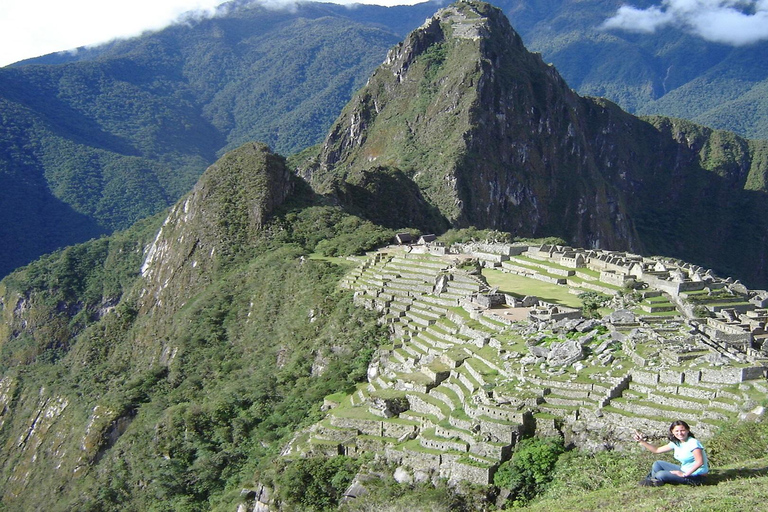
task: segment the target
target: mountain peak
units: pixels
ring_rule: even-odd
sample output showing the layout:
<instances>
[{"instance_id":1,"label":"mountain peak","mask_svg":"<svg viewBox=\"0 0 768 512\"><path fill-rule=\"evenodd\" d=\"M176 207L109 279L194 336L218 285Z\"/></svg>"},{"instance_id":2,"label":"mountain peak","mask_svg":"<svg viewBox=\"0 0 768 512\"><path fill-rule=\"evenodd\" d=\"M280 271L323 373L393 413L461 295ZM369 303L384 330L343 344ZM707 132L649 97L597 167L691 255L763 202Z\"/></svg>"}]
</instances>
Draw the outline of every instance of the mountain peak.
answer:
<instances>
[{"instance_id":1,"label":"mountain peak","mask_svg":"<svg viewBox=\"0 0 768 512\"><path fill-rule=\"evenodd\" d=\"M577 96L553 67L527 50L501 10L479 1L461 1L440 10L389 52L385 60L343 110L329 132L317 156L298 170L317 191L364 212L367 217L395 228L406 216L413 227L440 232L447 227L497 229L522 237L558 237L582 247L667 255L695 261L731 274L735 267L747 268L749 259L763 262L767 248L761 243L749 257L727 240L749 236L749 230L739 219L763 217L761 199L745 190L745 183L759 182L765 166L754 160L746 141L731 140L731 146L745 148L743 153L707 149L722 146L721 135L683 122L674 135L657 119L642 120L627 113L606 99ZM398 201L372 202L354 191L368 191L377 170L386 170L401 191L416 189L421 197L407 204L408 215L399 215ZM743 278L764 280L763 270L744 272ZM703 248L699 242L715 232L724 234ZM721 214L724 202L741 205ZM675 229L659 228L660 219ZM684 142L693 137L700 142L695 146ZM405 192L394 192L393 197L406 196Z\"/></svg>"},{"instance_id":2,"label":"mountain peak","mask_svg":"<svg viewBox=\"0 0 768 512\"><path fill-rule=\"evenodd\" d=\"M200 280L210 279L210 271L228 263L238 252L248 248L267 219L285 200L292 191L294 183L282 157L272 153L265 144L248 143L228 153L207 169L191 193L173 207L148 252L142 267L142 274L147 281L147 288L143 294L147 307L186 297L184 291ZM170 282L172 286L170 291L166 290Z\"/></svg>"},{"instance_id":3,"label":"mountain peak","mask_svg":"<svg viewBox=\"0 0 768 512\"><path fill-rule=\"evenodd\" d=\"M333 194L339 179L354 182L362 171L375 167L391 167L401 170L416 183L430 204L436 207L450 224L459 226L480 225L518 232L523 228L510 210L538 211L538 200L520 179L518 171L541 174L542 163L552 160L543 154L542 139L548 139L546 146L551 147L561 134L573 131L575 111L580 108L580 98L570 90L555 69L545 64L538 55L528 52L502 12L489 4L475 1L461 1L440 10L389 52L385 61L373 74L366 85L346 107L328 135L316 162L301 171L319 192ZM554 225L538 212L524 234L536 235Z\"/></svg>"}]
</instances>

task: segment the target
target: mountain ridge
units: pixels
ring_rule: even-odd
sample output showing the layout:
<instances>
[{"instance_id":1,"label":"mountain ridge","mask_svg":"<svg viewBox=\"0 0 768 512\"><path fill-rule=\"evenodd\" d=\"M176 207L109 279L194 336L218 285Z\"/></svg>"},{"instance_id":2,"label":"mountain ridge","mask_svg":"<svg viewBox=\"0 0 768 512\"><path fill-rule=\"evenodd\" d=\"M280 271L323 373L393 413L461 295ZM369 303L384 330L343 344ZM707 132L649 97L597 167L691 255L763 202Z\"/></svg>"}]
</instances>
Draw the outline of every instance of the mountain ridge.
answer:
<instances>
[{"instance_id":1,"label":"mountain ridge","mask_svg":"<svg viewBox=\"0 0 768 512\"><path fill-rule=\"evenodd\" d=\"M579 191L590 172L600 178L596 202L609 210L616 225L596 225L595 232L647 231L672 245L714 241L734 218L747 221L731 241L736 250L756 245L754 233L763 233L765 148L756 142L669 118L636 119L608 101L578 98L541 59L513 46L530 68L519 67L518 96L521 115L500 108L509 81L493 67L506 59L499 47L495 58L462 62L467 73L453 73L450 55L479 56L480 39L461 39L451 48L451 34L487 35L481 10L503 24L500 12L480 2L450 7L467 10L445 26L432 21L433 38L417 52L401 47L400 76L415 91L414 110L382 127L390 105L403 105L397 76L380 69L370 83L381 86L361 102L353 99L331 131L329 151L342 136L351 135L343 156L310 176L319 190L334 193L321 197L290 172L292 165L260 143L248 143L222 156L169 211L141 221L127 230L55 252L11 273L0 282L0 489L3 507L9 510L231 510L254 503L252 490L275 484L280 502L290 507L296 489L307 498L319 483L345 487L359 466L301 474L301 464L278 458L282 447L297 433L321 420L324 398L354 393L368 378L376 349L397 353L386 317L354 306L355 294L338 287L352 270L343 256L366 253L414 226L397 224L398 200L407 197L408 224L442 225L487 215L458 183L472 184L472 162L483 181L506 170L488 150L500 127L531 146L525 151L506 152L509 162L538 161L547 170L540 182L522 166L515 179L531 181L528 189L561 192L566 200L571 187ZM440 154L440 143L428 139L432 156L396 151L402 141L383 128L409 128L425 128L452 135L463 145ZM429 108L443 109L441 85L461 84L464 77L484 86L451 111L466 122L430 127ZM359 287L372 292L396 280L416 281L414 266L378 269L373 254L370 260L355 260L371 269L371 276L360 276ZM403 288L375 297L394 306L390 316L430 324L429 308L404 312L412 306L394 298ZM442 265L420 276L427 295L463 285L456 276L449 284ZM701 289L701 303L741 305L743 284L728 281L732 293ZM585 171L571 170L557 184L558 154L599 162ZM574 125L571 145L560 145L563 124L548 109L572 108L589 115L564 117ZM716 220L690 235L694 240L663 238L668 231L687 226L693 215ZM633 201L660 205L629 224L617 215L632 211ZM463 380L494 373L478 358ZM660 155L641 152L648 145L665 154L666 164L636 170ZM504 364L482 351L488 336L478 335L477 354L492 364ZM666 331L691 336L687 323L672 320ZM442 200L423 184L433 180L450 193ZM385 228L343 210L345 205L367 217L390 221ZM417 176L422 164L426 171L448 169L454 175ZM459 276L478 270L479 263L465 260ZM751 399L756 386L725 397ZM464 505L492 504L486 492ZM484 449L504 451L491 438L482 440ZM684 216L660 207L669 202L679 205ZM614 284L614 290L627 300L635 294ZM653 301L648 308L675 308L666 301ZM480 110L485 98L499 98L498 104ZM634 341L643 329L616 335ZM463 333L483 331L469 319ZM482 233L483 237L510 238L510 233ZM544 332L533 333L541 342L552 343ZM374 141L390 153L372 153ZM626 190L642 192L638 198L618 194ZM552 416L541 420L557 432ZM536 146L539 129L549 137ZM455 87L447 102L460 100ZM603 349L620 342L609 336ZM465 229L465 236L480 236L477 230ZM683 400L701 408L701 399ZM684 360L688 352L667 354ZM612 280L628 277L604 272ZM451 315L466 315L451 305ZM459 361L467 351L451 353ZM534 204L533 194L519 196ZM372 116L377 100L383 109ZM381 191L379 203L368 200ZM637 372L652 380L654 372ZM702 197L715 199L697 206ZM445 371L437 364L431 374Z\"/></svg>"},{"instance_id":2,"label":"mountain ridge","mask_svg":"<svg viewBox=\"0 0 768 512\"><path fill-rule=\"evenodd\" d=\"M385 51L400 38L387 29L363 25L315 3L293 12L265 9L237 10L228 17L206 20L187 26L176 26L135 39L113 43L94 59L51 65L29 64L0 68L0 166L3 178L27 189L21 195L38 200L22 201L14 216L4 209L0 238L16 249L0 261L1 276L45 252L128 226L139 219L167 208L192 187L201 173L224 152L251 140L261 140L286 153L302 149L322 137L329 123ZM57 233L47 237L25 236L29 226L50 223ZM5 186L0 193L3 202L15 200L7 196ZM289 66L282 63L285 54L292 56ZM49 207L58 203L72 211Z\"/></svg>"}]
</instances>

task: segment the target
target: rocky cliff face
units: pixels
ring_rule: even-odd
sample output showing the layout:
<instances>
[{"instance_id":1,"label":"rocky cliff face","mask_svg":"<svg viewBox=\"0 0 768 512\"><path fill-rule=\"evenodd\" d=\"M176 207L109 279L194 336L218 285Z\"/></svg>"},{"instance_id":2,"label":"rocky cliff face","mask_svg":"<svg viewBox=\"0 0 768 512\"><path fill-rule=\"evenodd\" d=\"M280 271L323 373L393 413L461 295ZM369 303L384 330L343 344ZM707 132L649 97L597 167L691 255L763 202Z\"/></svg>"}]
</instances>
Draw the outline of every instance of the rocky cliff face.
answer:
<instances>
[{"instance_id":1,"label":"rocky cliff face","mask_svg":"<svg viewBox=\"0 0 768 512\"><path fill-rule=\"evenodd\" d=\"M249 143L228 153L208 169L190 194L173 207L147 254L141 270L147 284L141 294L140 309L145 312L152 308L173 309L182 306L188 295L185 290L198 288L209 281L211 271L229 263L238 256L238 252L247 250L265 221L293 190L292 176L281 157L272 153L265 144Z\"/></svg>"},{"instance_id":2,"label":"rocky cliff face","mask_svg":"<svg viewBox=\"0 0 768 512\"><path fill-rule=\"evenodd\" d=\"M344 187L357 184L377 167L399 170L415 182L427 202L443 216L442 224L422 215L420 224L440 232L442 225L496 228L521 236L560 236L579 246L664 254L686 258L764 285L768 276L753 261L766 261L765 227L745 229L744 218L759 219L766 203L760 177L766 173L765 146L682 122L656 119L640 120L605 100L579 97L567 85L555 69L527 50L500 10L480 2L458 2L440 11L395 48L337 120L316 159L298 170L317 190L351 204L355 201ZM743 247L734 248L735 240L756 237L748 259L742 257ZM744 188L760 188L758 193L747 192ZM707 247L701 246L702 235L708 239Z\"/></svg>"}]
</instances>

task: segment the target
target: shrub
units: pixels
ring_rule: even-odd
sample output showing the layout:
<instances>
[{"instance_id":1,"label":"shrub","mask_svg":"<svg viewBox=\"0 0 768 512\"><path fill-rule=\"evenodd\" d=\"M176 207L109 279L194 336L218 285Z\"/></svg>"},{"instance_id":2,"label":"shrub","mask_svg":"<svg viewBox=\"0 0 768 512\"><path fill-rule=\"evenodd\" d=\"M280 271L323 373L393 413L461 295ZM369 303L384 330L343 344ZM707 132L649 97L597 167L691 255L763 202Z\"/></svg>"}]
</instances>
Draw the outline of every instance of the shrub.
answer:
<instances>
[{"instance_id":1,"label":"shrub","mask_svg":"<svg viewBox=\"0 0 768 512\"><path fill-rule=\"evenodd\" d=\"M510 460L503 463L494 476L494 484L499 487L511 491L509 498L517 504L524 504L533 499L543 491L552 478L552 474L559 457L565 451L563 440L558 437L550 437L546 438L528 438L519 442Z\"/></svg>"},{"instance_id":2,"label":"shrub","mask_svg":"<svg viewBox=\"0 0 768 512\"><path fill-rule=\"evenodd\" d=\"M693 315L697 318L707 318L712 316L711 312L709 310L706 306L702 305L696 305L693 309Z\"/></svg>"},{"instance_id":3,"label":"shrub","mask_svg":"<svg viewBox=\"0 0 768 512\"><path fill-rule=\"evenodd\" d=\"M339 456L330 458L317 457L302 459L289 463L277 478L280 496L284 501L300 510L310 510L319 511L335 509L346 488L350 485L359 468L359 462L347 456Z\"/></svg>"},{"instance_id":4,"label":"shrub","mask_svg":"<svg viewBox=\"0 0 768 512\"><path fill-rule=\"evenodd\" d=\"M578 295L578 297L582 302L582 309L583 313L586 318L599 318L598 309L602 307L609 302L610 298L603 294L592 291L584 292Z\"/></svg>"}]
</instances>

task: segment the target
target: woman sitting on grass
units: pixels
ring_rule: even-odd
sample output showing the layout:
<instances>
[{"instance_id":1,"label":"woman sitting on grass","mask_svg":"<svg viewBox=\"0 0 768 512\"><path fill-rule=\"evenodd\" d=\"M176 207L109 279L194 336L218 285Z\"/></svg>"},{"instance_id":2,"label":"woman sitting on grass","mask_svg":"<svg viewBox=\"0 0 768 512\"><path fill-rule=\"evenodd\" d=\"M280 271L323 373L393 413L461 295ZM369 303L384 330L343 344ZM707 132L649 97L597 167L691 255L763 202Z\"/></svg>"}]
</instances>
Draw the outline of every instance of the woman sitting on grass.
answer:
<instances>
[{"instance_id":1,"label":"woman sitting on grass","mask_svg":"<svg viewBox=\"0 0 768 512\"><path fill-rule=\"evenodd\" d=\"M666 483L696 485L701 484L703 477L709 472L707 456L702 445L691 432L688 424L684 421L679 420L670 424L668 437L670 442L665 445L657 447L652 445L644 440L644 436L636 430L633 438L645 448L653 453L658 454L673 451L674 458L679 461L680 465L660 460L655 461L649 474L640 484L644 486L660 486Z\"/></svg>"}]
</instances>

